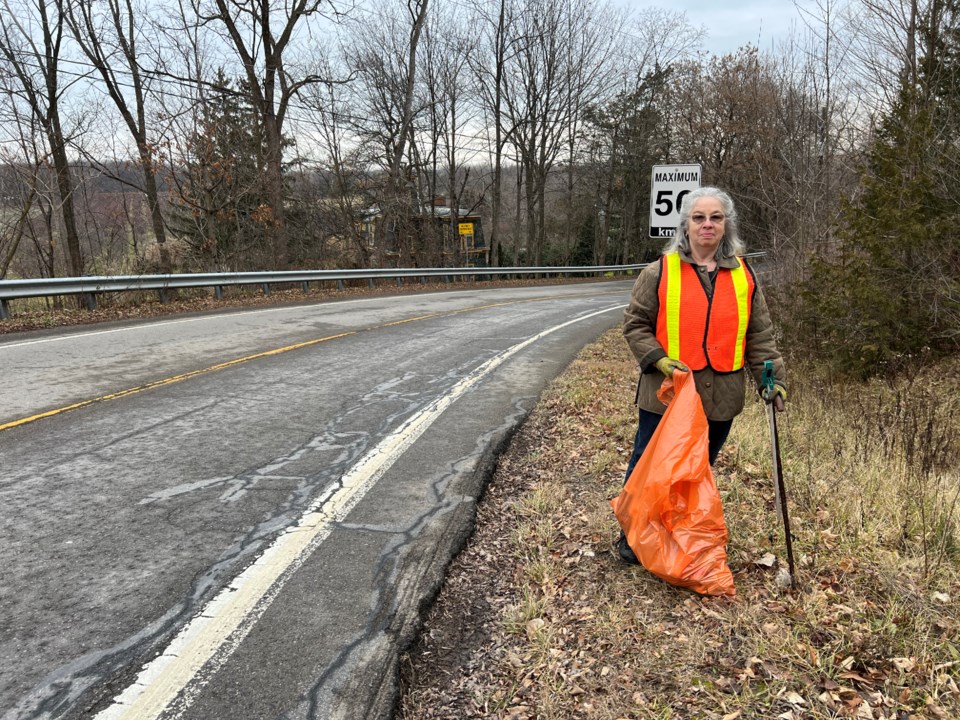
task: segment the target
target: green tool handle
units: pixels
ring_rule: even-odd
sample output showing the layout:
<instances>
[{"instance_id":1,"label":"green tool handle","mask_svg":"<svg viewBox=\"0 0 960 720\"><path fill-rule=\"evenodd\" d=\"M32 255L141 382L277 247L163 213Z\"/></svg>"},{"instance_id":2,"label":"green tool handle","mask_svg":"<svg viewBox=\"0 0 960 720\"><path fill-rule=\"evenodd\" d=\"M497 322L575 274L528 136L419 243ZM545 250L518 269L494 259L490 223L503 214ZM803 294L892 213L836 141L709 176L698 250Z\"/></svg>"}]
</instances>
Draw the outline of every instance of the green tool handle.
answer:
<instances>
[{"instance_id":1,"label":"green tool handle","mask_svg":"<svg viewBox=\"0 0 960 720\"><path fill-rule=\"evenodd\" d=\"M774 387L775 381L774 382L773 360L764 360L764 367L761 376L761 383L764 388L771 391Z\"/></svg>"}]
</instances>

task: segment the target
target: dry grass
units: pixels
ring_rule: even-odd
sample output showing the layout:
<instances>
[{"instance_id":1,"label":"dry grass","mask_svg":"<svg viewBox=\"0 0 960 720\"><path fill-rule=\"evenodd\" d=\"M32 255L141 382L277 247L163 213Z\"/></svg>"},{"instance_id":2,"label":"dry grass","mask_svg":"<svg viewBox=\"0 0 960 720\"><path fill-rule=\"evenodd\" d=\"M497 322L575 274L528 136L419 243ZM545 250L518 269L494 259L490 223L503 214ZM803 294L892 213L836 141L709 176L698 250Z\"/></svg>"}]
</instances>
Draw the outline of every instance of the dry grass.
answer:
<instances>
[{"instance_id":1,"label":"dry grass","mask_svg":"<svg viewBox=\"0 0 960 720\"><path fill-rule=\"evenodd\" d=\"M784 558L782 533L774 511L768 432L761 403L748 403L715 469L730 533L728 552L738 591L734 599L704 598L661 582L642 569L621 564L610 546L618 531L607 501L619 492L635 426L632 392L637 370L616 330L586 350L546 394L503 458L480 509L476 535L454 564L417 645L405 659L398 718L425 720L437 718L718 718L960 718L960 629L955 606L960 593L957 507L957 366L895 385L831 386L794 367L789 407L780 424L800 587L787 593L776 586L776 570L755 562L769 552Z\"/></svg>"}]
</instances>

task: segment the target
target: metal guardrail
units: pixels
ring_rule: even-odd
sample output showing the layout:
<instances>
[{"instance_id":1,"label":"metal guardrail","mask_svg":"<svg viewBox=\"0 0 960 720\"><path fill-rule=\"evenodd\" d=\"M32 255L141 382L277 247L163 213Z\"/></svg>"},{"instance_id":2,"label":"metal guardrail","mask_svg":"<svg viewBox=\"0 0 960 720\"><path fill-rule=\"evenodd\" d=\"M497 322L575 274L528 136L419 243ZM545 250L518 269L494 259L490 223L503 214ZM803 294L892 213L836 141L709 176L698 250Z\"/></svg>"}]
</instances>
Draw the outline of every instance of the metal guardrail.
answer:
<instances>
[{"instance_id":1,"label":"metal guardrail","mask_svg":"<svg viewBox=\"0 0 960 720\"><path fill-rule=\"evenodd\" d=\"M319 270L257 272L168 274L121 276L89 276L66 278L51 278L0 280L0 320L10 317L9 301L15 299L69 295L82 295L88 309L96 309L96 294L113 292L157 290L164 302L168 290L185 288L214 287L217 299L222 298L223 286L261 285L265 294L269 294L272 285L298 283L306 290L310 282L335 281L342 289L344 281L365 279L371 287L376 279L395 279L399 285L403 278L447 278L467 276L524 276L573 274L592 275L633 272L643 268L643 264L628 265L560 267L426 268Z\"/></svg>"},{"instance_id":2,"label":"metal guardrail","mask_svg":"<svg viewBox=\"0 0 960 720\"><path fill-rule=\"evenodd\" d=\"M217 298L222 299L224 286L261 285L264 294L269 294L272 285L300 283L305 292L310 282L336 281L341 289L346 280L366 279L372 288L376 279L394 279L401 285L403 278L420 278L422 283L427 277L439 278L493 276L592 275L631 273L642 269L646 264L558 267L432 268L398 268L215 273L167 274L120 276L88 276L68 278L51 278L0 280L0 320L10 318L9 301L15 299L69 295L81 295L88 309L96 309L96 294L115 292L157 290L164 303L169 289L213 287ZM765 252L746 253L747 258L765 257Z\"/></svg>"}]
</instances>

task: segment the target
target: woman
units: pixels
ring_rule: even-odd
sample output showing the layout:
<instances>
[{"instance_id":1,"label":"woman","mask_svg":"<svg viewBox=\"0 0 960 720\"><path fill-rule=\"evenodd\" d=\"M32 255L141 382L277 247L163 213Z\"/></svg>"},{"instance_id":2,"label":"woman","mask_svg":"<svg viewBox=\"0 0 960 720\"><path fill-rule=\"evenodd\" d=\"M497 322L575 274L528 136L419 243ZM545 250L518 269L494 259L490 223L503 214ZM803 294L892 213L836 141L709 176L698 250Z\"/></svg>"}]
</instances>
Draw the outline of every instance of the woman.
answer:
<instances>
[{"instance_id":1,"label":"woman","mask_svg":"<svg viewBox=\"0 0 960 720\"><path fill-rule=\"evenodd\" d=\"M741 256L745 247L738 234L736 211L731 196L715 187L702 187L687 194L682 203L677 231L659 261L644 268L635 282L624 320L624 336L640 365L641 373L637 394L639 424L625 478L629 478L666 409L656 394L665 376L671 378L673 371L691 368L709 425L709 460L713 464L730 431L733 419L744 407L745 369L749 369L758 387L765 359L773 361L775 382L772 391L762 390L762 397L782 412L786 397L784 364L775 344L772 320L754 273ZM637 560L621 532L618 548L621 559L636 564Z\"/></svg>"}]
</instances>

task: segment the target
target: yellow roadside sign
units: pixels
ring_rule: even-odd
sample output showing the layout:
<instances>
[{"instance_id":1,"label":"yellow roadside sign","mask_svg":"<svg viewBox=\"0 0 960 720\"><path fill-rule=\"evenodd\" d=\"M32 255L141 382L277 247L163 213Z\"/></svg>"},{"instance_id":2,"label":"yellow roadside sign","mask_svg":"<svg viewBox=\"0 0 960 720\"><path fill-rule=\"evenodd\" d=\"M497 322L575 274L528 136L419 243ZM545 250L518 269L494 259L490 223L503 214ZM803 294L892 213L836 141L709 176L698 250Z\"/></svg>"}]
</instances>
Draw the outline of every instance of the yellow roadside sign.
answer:
<instances>
[{"instance_id":1,"label":"yellow roadside sign","mask_svg":"<svg viewBox=\"0 0 960 720\"><path fill-rule=\"evenodd\" d=\"M460 235L473 235L473 223L459 223L458 227Z\"/></svg>"}]
</instances>

